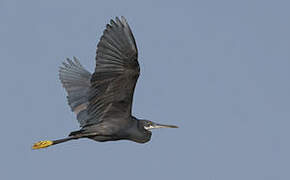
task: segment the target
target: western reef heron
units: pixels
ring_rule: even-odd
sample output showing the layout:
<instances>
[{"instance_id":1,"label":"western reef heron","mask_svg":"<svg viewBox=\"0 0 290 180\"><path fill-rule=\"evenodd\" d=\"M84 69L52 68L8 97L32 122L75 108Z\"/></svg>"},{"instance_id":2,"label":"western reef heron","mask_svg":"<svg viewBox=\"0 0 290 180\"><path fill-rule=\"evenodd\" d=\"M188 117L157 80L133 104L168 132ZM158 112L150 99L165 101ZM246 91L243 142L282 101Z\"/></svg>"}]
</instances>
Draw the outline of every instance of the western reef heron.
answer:
<instances>
[{"instance_id":1,"label":"western reef heron","mask_svg":"<svg viewBox=\"0 0 290 180\"><path fill-rule=\"evenodd\" d=\"M66 138L50 141L40 141L34 144L32 148L37 149L43 148L68 141L81 138L88 138L99 142L121 140L130 140L139 143L147 143L151 138L151 129L160 128L177 128L177 126L159 124L148 120L138 119L131 114L132 108L132 103L135 86L140 73L140 69L138 61L138 53L136 43L134 37L128 24L124 17L119 18L116 16L115 21L111 19L110 24L107 24L102 36L97 46L95 72L92 74L85 69L80 63L78 59L74 57L73 60L67 59L59 69L59 78L68 95L67 96L68 103L72 110L75 114L80 125L81 129L70 133Z\"/></svg>"}]
</instances>

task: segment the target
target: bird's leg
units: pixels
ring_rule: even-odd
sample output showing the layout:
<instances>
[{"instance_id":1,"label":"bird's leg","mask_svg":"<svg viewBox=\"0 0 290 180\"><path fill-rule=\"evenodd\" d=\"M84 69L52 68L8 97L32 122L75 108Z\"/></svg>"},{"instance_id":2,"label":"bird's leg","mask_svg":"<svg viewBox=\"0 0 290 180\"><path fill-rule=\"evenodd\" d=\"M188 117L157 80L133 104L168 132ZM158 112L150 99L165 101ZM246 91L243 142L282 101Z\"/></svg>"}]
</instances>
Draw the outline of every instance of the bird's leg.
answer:
<instances>
[{"instance_id":1,"label":"bird's leg","mask_svg":"<svg viewBox=\"0 0 290 180\"><path fill-rule=\"evenodd\" d=\"M51 141L52 140L48 140L40 141L36 143L32 146L32 149L38 149L45 148L49 146L61 143L72 140L82 138L93 136L100 135L97 133L85 133L83 134L79 134L67 137L67 138L60 139Z\"/></svg>"},{"instance_id":2,"label":"bird's leg","mask_svg":"<svg viewBox=\"0 0 290 180\"><path fill-rule=\"evenodd\" d=\"M50 141L52 140L48 140L40 141L36 143L32 146L32 149L38 149L45 148L49 146L65 142L71 140L81 138L77 136L71 136L66 138Z\"/></svg>"}]
</instances>

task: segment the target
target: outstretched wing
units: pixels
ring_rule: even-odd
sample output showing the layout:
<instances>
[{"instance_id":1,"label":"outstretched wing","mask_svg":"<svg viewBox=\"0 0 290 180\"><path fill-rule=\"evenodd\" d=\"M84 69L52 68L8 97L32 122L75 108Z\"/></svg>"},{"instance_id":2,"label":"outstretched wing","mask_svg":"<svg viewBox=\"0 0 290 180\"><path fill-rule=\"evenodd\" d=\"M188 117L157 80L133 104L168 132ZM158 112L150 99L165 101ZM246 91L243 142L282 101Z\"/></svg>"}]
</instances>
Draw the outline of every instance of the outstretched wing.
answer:
<instances>
[{"instance_id":1,"label":"outstretched wing","mask_svg":"<svg viewBox=\"0 0 290 180\"><path fill-rule=\"evenodd\" d=\"M88 100L88 91L89 93L91 75L80 63L78 59L74 57L73 60L67 59L67 62L63 62L63 65L60 67L59 72L59 77L63 86L65 89L67 93L67 97L68 103L71 108L71 110L75 113L80 124L80 126L84 126L88 118L87 111L87 107L89 103Z\"/></svg>"},{"instance_id":2,"label":"outstretched wing","mask_svg":"<svg viewBox=\"0 0 290 180\"><path fill-rule=\"evenodd\" d=\"M138 53L134 37L128 24L125 18L121 16L121 21L117 16L114 22L112 19L107 25L97 46L95 71L91 79L91 86L89 94L89 101L88 112L89 118L86 125L94 124L103 121L125 121L126 119L130 119L132 106L133 95L135 87L140 71L139 64L137 60Z\"/></svg>"}]
</instances>

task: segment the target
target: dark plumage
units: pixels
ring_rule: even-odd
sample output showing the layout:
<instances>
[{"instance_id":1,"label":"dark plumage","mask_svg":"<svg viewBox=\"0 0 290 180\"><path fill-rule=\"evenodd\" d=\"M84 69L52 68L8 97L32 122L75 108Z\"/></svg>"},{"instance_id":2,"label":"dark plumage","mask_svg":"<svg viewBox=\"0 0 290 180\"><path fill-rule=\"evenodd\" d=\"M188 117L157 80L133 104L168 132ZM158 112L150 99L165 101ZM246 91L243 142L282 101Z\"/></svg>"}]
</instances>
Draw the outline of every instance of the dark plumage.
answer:
<instances>
[{"instance_id":1,"label":"dark plumage","mask_svg":"<svg viewBox=\"0 0 290 180\"><path fill-rule=\"evenodd\" d=\"M151 137L150 129L167 127L176 128L177 126L157 124L147 120L140 120L131 115L132 107L132 103L135 86L140 73L140 69L138 61L138 53L136 43L134 37L128 24L123 16L120 20L117 16L114 22L112 19L107 25L97 46L95 72L91 75L80 63L74 56L73 60L67 59L60 68L59 75L61 81L67 93L67 99L72 111L76 114L77 119L80 124L81 129L70 133L68 137L63 139L52 141L41 141L33 145L33 149L37 149L64 142L74 139L85 138L89 138L100 142L107 141L122 140L120 139L131 140L140 143L144 143L149 141Z\"/></svg>"}]
</instances>

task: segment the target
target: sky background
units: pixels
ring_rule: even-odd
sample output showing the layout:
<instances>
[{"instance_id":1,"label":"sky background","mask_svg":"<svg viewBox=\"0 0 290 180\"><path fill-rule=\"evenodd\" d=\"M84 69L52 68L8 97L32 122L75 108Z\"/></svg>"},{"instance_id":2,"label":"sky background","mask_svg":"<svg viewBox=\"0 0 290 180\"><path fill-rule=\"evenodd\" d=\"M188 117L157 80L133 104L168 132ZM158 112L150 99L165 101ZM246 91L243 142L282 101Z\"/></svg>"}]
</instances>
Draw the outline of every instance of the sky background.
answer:
<instances>
[{"instance_id":1,"label":"sky background","mask_svg":"<svg viewBox=\"0 0 290 180\"><path fill-rule=\"evenodd\" d=\"M59 1L55 0L45 1L26 1L0 0L0 101L1 116L0 139L0 179L40 179L44 180L59 179L139 179L164 179L168 180L185 179L210 180L290 180L290 175L290 28L290 1L249 0L237 1L228 0L164 1L131 1L127 0L117 1ZM137 42L141 74L135 91L133 113L137 117L151 120L161 123L178 125L180 129L163 129L154 131L151 141L145 144L123 141L100 143L85 139L65 143L41 150L31 150L32 144L38 140L64 138L71 131L78 130L78 124L65 99L66 94L58 78L58 67L66 57L76 56L86 68L92 72L94 68L96 45L109 19L122 15L127 18Z\"/></svg>"}]
</instances>

